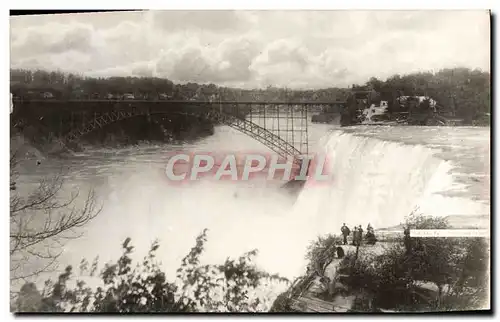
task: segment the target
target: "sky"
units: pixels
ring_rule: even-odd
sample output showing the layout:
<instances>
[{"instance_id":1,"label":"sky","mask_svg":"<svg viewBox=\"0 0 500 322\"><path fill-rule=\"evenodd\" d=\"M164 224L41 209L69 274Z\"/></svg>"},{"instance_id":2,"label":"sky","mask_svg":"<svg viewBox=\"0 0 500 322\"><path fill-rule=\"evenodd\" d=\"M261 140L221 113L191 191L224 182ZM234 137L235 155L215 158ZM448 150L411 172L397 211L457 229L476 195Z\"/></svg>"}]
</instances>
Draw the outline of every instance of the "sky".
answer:
<instances>
[{"instance_id":1,"label":"sky","mask_svg":"<svg viewBox=\"0 0 500 322\"><path fill-rule=\"evenodd\" d=\"M273 86L293 88L322 88L364 83L371 77L386 78L394 74L404 74L417 71L436 71L442 68L457 67L479 68L490 72L490 24L488 11L288 11L213 11L161 11L90 13L10 17L10 48L11 68L58 70L102 77L115 76L150 76L165 77L175 82L212 83L223 86L250 88Z\"/></svg>"}]
</instances>

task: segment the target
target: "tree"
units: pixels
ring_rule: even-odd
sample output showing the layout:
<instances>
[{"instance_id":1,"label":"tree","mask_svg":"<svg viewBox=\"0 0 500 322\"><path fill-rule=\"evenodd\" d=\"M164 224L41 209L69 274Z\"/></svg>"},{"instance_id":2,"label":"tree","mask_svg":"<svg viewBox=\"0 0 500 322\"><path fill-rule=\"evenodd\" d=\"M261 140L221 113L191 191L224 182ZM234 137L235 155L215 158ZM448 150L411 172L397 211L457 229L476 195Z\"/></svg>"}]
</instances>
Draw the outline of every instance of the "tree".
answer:
<instances>
[{"instance_id":1,"label":"tree","mask_svg":"<svg viewBox=\"0 0 500 322\"><path fill-rule=\"evenodd\" d=\"M28 288L31 292L26 292L28 298L21 298L16 309L22 308L26 309L26 302L32 306L27 308L32 311L61 312L118 312L122 313L141 312L252 312L268 310L271 299L265 293L266 283L274 282L288 284L287 280L275 275L270 275L257 269L252 263L252 258L256 255L256 251L248 252L236 260L227 259L222 265L201 265L199 259L203 252L208 230L204 230L196 239L196 244L183 259L175 280L168 280L156 259L156 254L160 246L158 242L154 242L143 261L134 266L130 256L134 250L129 237L122 243L123 255L113 264L107 263L98 274L98 261L96 260L91 264L84 259L80 265L80 272L77 276L76 287L70 288L67 283L75 276L72 266L68 266L55 283L48 281L41 296L32 296L39 293L31 284ZM95 288L88 287L84 281L85 276L100 277L101 285Z\"/></svg>"},{"instance_id":2,"label":"tree","mask_svg":"<svg viewBox=\"0 0 500 322\"><path fill-rule=\"evenodd\" d=\"M490 268L489 261L490 257L489 244L484 238L468 238L461 248L465 251L457 261L457 267L456 278L452 281L452 285L442 294L440 303L442 308L446 310L460 310L483 309L489 306L488 301L490 289L488 284L490 280Z\"/></svg>"},{"instance_id":3,"label":"tree","mask_svg":"<svg viewBox=\"0 0 500 322\"><path fill-rule=\"evenodd\" d=\"M324 271L333 258L332 254L335 254L337 246L342 245L341 237L329 234L323 237L321 235L317 240L313 242L308 246L306 255L306 259L309 260L309 265L313 268L317 270L321 275Z\"/></svg>"},{"instance_id":4,"label":"tree","mask_svg":"<svg viewBox=\"0 0 500 322\"><path fill-rule=\"evenodd\" d=\"M478 309L483 308L488 298L489 262L489 255L484 238L411 238L411 252L405 252L401 241L386 250L382 255L357 258L350 253L341 264L340 271L348 276L345 281L351 291L364 292L370 295L375 306L388 309L405 310L432 310L436 311ZM445 229L449 227L445 219L441 218L423 216L414 212L407 219L405 225L410 229ZM434 291L427 284L434 284L438 290Z\"/></svg>"},{"instance_id":5,"label":"tree","mask_svg":"<svg viewBox=\"0 0 500 322\"><path fill-rule=\"evenodd\" d=\"M67 201L61 201L61 195L63 184L62 175L57 175L52 178L46 178L40 181L36 189L24 197L20 192L16 183L18 177L16 169L18 162L17 154L11 151L10 164L11 168L10 181L10 262L11 284L23 280L27 280L38 275L43 272L47 272L54 268L57 259L61 253L60 249L65 239L76 238L80 235L75 230L87 224L99 213L100 209L96 207L93 191L89 192L85 199L81 208L77 208L75 204L79 193L72 194ZM26 266L36 267L26 269Z\"/></svg>"},{"instance_id":6,"label":"tree","mask_svg":"<svg viewBox=\"0 0 500 322\"><path fill-rule=\"evenodd\" d=\"M369 88L375 91L380 92L382 91L384 83L380 80L375 77L371 77L369 81L366 84Z\"/></svg>"},{"instance_id":7,"label":"tree","mask_svg":"<svg viewBox=\"0 0 500 322\"><path fill-rule=\"evenodd\" d=\"M417 280L434 283L438 289L438 296L437 300L440 301L442 296L442 292L444 285L451 283L452 280L456 278L456 270L457 258L460 254L459 244L460 240L456 238L446 238L412 238L412 244L414 246L407 260L408 269L412 269L412 279ZM406 225L410 230L415 229L445 229L450 228L448 224L444 218L426 217L412 213L406 221Z\"/></svg>"}]
</instances>

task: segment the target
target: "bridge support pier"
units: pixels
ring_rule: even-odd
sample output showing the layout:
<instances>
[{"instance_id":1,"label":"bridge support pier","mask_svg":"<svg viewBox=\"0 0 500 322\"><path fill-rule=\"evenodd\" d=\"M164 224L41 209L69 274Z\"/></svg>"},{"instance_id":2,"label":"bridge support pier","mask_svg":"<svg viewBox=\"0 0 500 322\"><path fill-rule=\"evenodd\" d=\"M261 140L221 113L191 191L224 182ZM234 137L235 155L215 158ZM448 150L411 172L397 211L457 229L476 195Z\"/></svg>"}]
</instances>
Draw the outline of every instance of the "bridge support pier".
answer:
<instances>
[{"instance_id":1,"label":"bridge support pier","mask_svg":"<svg viewBox=\"0 0 500 322\"><path fill-rule=\"evenodd\" d=\"M284 189L292 195L297 196L303 188L307 180L308 179L297 179L296 176L300 175L302 171L302 168L304 165L305 158L302 156L295 156L294 164L299 168L291 175L294 175L292 179L281 186ZM310 160L307 165L306 178L308 178L310 174L311 162L310 164Z\"/></svg>"},{"instance_id":2,"label":"bridge support pier","mask_svg":"<svg viewBox=\"0 0 500 322\"><path fill-rule=\"evenodd\" d=\"M297 174L300 174L302 170L302 169L305 165L304 164L305 160L308 160L308 159L301 155L302 156L296 156L295 159L295 164L297 164L299 168ZM308 161L307 165L306 176L309 176L310 172L311 164L311 160Z\"/></svg>"}]
</instances>

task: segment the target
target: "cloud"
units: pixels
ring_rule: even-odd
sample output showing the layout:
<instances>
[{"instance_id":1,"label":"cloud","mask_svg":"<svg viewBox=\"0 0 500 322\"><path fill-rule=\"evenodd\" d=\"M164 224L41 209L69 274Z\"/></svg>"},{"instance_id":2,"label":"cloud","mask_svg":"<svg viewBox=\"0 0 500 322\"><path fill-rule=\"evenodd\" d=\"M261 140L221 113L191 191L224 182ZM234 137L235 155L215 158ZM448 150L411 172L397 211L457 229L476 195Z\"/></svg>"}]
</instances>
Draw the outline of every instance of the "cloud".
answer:
<instances>
[{"instance_id":1,"label":"cloud","mask_svg":"<svg viewBox=\"0 0 500 322\"><path fill-rule=\"evenodd\" d=\"M249 26L246 20L242 19L242 14L237 11L221 11L217 10L203 11L178 11L155 11L151 12L154 27L161 30L169 32L189 29L193 29L216 32L232 33L244 31Z\"/></svg>"},{"instance_id":2,"label":"cloud","mask_svg":"<svg viewBox=\"0 0 500 322\"><path fill-rule=\"evenodd\" d=\"M61 38L50 44L49 52L54 53L62 53L70 51L79 51L83 53L89 52L92 48L92 43L93 31L91 26L85 25L81 25L68 30L61 36Z\"/></svg>"},{"instance_id":3,"label":"cloud","mask_svg":"<svg viewBox=\"0 0 500 322\"><path fill-rule=\"evenodd\" d=\"M88 52L92 47L94 31L91 25L76 23L68 24L50 23L42 26L33 26L19 30L11 29L15 41L11 44L11 51L20 56L33 56L39 54L61 53L69 51L73 51Z\"/></svg>"},{"instance_id":4,"label":"cloud","mask_svg":"<svg viewBox=\"0 0 500 322\"><path fill-rule=\"evenodd\" d=\"M151 62L147 61L149 62L143 62L137 63L131 68L131 72L133 76L144 77L153 77L155 74L155 70L154 66Z\"/></svg>"},{"instance_id":5,"label":"cloud","mask_svg":"<svg viewBox=\"0 0 500 322\"><path fill-rule=\"evenodd\" d=\"M126 75L167 77L177 82L212 82L220 85L254 87L269 85L295 87L318 87L341 86L363 82L373 76L383 78L395 73L402 74L420 70L436 69L461 65L466 67L490 70L489 17L486 11L149 11L105 14L33 17L11 17L11 66L16 67L57 69L103 76Z\"/></svg>"},{"instance_id":6,"label":"cloud","mask_svg":"<svg viewBox=\"0 0 500 322\"><path fill-rule=\"evenodd\" d=\"M247 82L251 82L253 74L251 68L252 62L259 52L259 45L256 40L243 37L228 39L222 42L218 48L220 65L219 74L220 80L227 82L235 82L240 81Z\"/></svg>"},{"instance_id":7,"label":"cloud","mask_svg":"<svg viewBox=\"0 0 500 322\"><path fill-rule=\"evenodd\" d=\"M139 62L135 62L135 63L116 66L105 69L89 72L85 74L95 77L103 77L116 76L120 76L127 77L125 76L146 77L151 77L156 75L155 70L155 66L153 62L147 61L143 61Z\"/></svg>"},{"instance_id":8,"label":"cloud","mask_svg":"<svg viewBox=\"0 0 500 322\"><path fill-rule=\"evenodd\" d=\"M179 44L176 49L163 50L159 58L156 62L156 73L162 76L166 76L177 81L184 82L190 81L208 83L212 82L225 84L247 82L252 81L252 73L250 67L254 58L258 51L258 45L249 38L236 37L221 41L219 44L200 45L201 40L197 39L190 39L189 43L183 46Z\"/></svg>"}]
</instances>

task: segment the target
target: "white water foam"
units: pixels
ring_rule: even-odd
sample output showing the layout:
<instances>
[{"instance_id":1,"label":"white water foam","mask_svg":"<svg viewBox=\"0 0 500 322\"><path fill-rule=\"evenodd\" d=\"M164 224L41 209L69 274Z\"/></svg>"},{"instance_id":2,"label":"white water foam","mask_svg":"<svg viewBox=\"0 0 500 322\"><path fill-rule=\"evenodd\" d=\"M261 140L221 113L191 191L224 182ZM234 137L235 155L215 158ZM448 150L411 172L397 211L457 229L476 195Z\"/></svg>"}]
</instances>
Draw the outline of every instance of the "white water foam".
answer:
<instances>
[{"instance_id":1,"label":"white water foam","mask_svg":"<svg viewBox=\"0 0 500 322\"><path fill-rule=\"evenodd\" d=\"M445 197L439 194L453 186L453 181L449 171L452 167L449 163L435 157L435 151L422 145L408 145L336 131L324 141L324 151L329 157L330 170L334 177L331 186L319 185L308 182L298 199L294 210L309 217L311 224L316 225L315 233L338 233L342 224L345 223L350 226L359 225L365 226L369 223L376 228L388 227L400 224L411 211L417 207L423 214L446 215L456 212L457 203L463 207L463 201ZM468 206L470 213L477 213L475 208Z\"/></svg>"}]
</instances>

